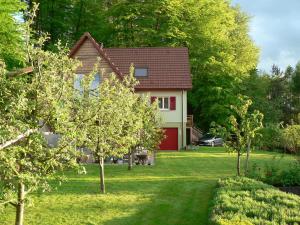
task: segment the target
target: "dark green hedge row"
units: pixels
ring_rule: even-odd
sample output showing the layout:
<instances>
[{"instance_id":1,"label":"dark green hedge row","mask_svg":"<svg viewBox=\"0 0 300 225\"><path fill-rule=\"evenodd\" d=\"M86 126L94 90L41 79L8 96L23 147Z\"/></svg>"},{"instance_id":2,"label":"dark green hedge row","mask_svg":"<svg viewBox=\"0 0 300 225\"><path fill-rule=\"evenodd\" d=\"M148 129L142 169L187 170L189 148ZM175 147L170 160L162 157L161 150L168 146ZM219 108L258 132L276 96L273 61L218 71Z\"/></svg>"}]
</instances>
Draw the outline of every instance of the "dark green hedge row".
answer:
<instances>
[{"instance_id":1,"label":"dark green hedge row","mask_svg":"<svg viewBox=\"0 0 300 225\"><path fill-rule=\"evenodd\" d=\"M218 225L296 225L300 224L300 197L296 195L284 193L274 187L252 179L241 177L231 178L221 180L218 182L218 186L214 200L211 215L211 224Z\"/></svg>"}]
</instances>

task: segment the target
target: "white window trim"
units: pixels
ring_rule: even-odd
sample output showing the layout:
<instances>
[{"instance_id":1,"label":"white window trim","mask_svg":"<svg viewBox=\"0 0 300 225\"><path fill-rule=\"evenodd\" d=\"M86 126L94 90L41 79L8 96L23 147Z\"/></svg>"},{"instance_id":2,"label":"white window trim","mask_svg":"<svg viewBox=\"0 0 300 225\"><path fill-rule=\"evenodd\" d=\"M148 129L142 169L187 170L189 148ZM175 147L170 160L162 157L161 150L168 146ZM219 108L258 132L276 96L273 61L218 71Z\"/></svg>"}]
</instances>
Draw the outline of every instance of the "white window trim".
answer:
<instances>
[{"instance_id":1,"label":"white window trim","mask_svg":"<svg viewBox=\"0 0 300 225\"><path fill-rule=\"evenodd\" d=\"M159 103L159 101L160 97L162 100L162 106L163 108L160 108L158 103L158 106L159 110L164 111L170 111L170 97L166 96L162 96L158 97L157 98ZM167 97L168 101L168 108L164 108L164 103L164 102Z\"/></svg>"}]
</instances>

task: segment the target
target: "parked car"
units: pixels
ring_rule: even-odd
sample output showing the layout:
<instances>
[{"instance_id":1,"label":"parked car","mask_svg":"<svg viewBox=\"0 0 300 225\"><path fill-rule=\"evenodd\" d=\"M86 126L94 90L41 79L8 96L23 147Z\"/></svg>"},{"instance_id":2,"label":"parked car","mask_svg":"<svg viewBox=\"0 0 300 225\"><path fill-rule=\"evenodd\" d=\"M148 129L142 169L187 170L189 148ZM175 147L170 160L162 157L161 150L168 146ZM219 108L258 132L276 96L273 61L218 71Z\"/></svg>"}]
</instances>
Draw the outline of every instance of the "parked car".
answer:
<instances>
[{"instance_id":1,"label":"parked car","mask_svg":"<svg viewBox=\"0 0 300 225\"><path fill-rule=\"evenodd\" d=\"M198 144L202 146L213 146L211 147L218 146L222 146L223 144L223 140L222 138L215 135L213 135L209 133L205 134L202 138L201 137Z\"/></svg>"}]
</instances>

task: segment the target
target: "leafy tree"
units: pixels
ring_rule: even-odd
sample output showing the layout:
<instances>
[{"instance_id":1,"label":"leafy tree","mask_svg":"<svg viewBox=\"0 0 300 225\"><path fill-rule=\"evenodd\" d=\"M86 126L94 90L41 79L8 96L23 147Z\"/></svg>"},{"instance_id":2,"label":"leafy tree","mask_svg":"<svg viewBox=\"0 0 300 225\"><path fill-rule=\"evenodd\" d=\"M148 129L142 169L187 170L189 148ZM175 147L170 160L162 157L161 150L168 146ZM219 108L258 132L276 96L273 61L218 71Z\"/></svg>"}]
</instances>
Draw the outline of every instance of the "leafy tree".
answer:
<instances>
[{"instance_id":1,"label":"leafy tree","mask_svg":"<svg viewBox=\"0 0 300 225\"><path fill-rule=\"evenodd\" d=\"M26 25L26 36L27 59L26 64L33 71L29 73L20 72L12 73L6 71L5 65L1 63L0 72L0 134L1 138L0 143L0 205L6 204L10 204L16 208L16 225L23 225L25 203L29 193L39 189L46 191L50 189L49 180L62 178L61 172L68 168L79 168L76 162L77 153L76 149L77 141L80 141L80 130L81 122L77 123L74 119L74 100L73 79L78 63L67 56L67 50L58 45L58 53L49 52L41 49L47 37L41 36L37 41L31 40L31 32L29 28L32 21L31 19ZM58 144L51 147L47 141L47 136L53 132L61 135Z\"/></svg>"},{"instance_id":2,"label":"leafy tree","mask_svg":"<svg viewBox=\"0 0 300 225\"><path fill-rule=\"evenodd\" d=\"M0 58L6 63L7 69L11 69L15 67L21 67L24 61L25 61L24 57L24 51L22 31L21 18L20 19L21 12L26 6L18 0L0 0L0 7L1 5L0 14Z\"/></svg>"},{"instance_id":3,"label":"leafy tree","mask_svg":"<svg viewBox=\"0 0 300 225\"><path fill-rule=\"evenodd\" d=\"M50 38L47 42L45 48L52 49L57 41L60 40L64 43L71 45L77 41L84 32L89 31L94 37L102 37L98 40L106 40L107 36L110 32L108 29L107 24L104 20L105 13L104 12L105 5L103 0L62 0L58 1L50 0L25 0L29 9L33 7L33 3L39 4L39 10L35 19L33 26L37 33L45 32L49 33Z\"/></svg>"},{"instance_id":4,"label":"leafy tree","mask_svg":"<svg viewBox=\"0 0 300 225\"><path fill-rule=\"evenodd\" d=\"M144 102L138 95L134 93L134 87L137 82L133 76L133 68L131 68L131 73L121 80L113 74L108 78L103 79L102 83L97 88L97 94L91 94L89 88L96 71L93 72L89 75L84 76L82 83L84 91L82 97L78 98L79 104L83 106L86 109L80 113L81 115L79 120L85 121L86 139L84 146L88 147L93 153L99 162L100 184L100 189L102 193L105 193L104 170L104 158L111 156L122 156L139 143L140 143L140 136L143 131L147 131L151 129L160 129L156 127L147 128L146 125L148 125L147 121L148 120L153 118L147 118L145 110L149 110L151 117L153 108L149 106L145 108L145 104L139 104ZM143 121L144 117L146 121ZM154 137L146 137L150 138Z\"/></svg>"},{"instance_id":5,"label":"leafy tree","mask_svg":"<svg viewBox=\"0 0 300 225\"><path fill-rule=\"evenodd\" d=\"M281 106L278 101L273 98L270 90L272 90L271 86L272 84L272 77L267 74L261 74L255 70L250 73L250 76L243 81L241 93L249 97L253 102L249 110L252 111L256 109L264 114L264 124L277 124L282 120L283 116L283 111Z\"/></svg>"},{"instance_id":6,"label":"leafy tree","mask_svg":"<svg viewBox=\"0 0 300 225\"><path fill-rule=\"evenodd\" d=\"M221 134L227 141L225 146L234 151L237 152L237 173L239 177L241 174L240 168L241 166L241 157L244 152L247 153L245 165L245 173L247 173L251 147L251 142L253 141L259 130L262 126L263 114L256 110L252 113L249 113L249 108L253 102L251 100L246 98L243 96L239 96L239 105L231 107L234 114L228 118L228 122L226 127L219 126L214 123L212 125L212 132Z\"/></svg>"},{"instance_id":7,"label":"leafy tree","mask_svg":"<svg viewBox=\"0 0 300 225\"><path fill-rule=\"evenodd\" d=\"M193 89L189 96L189 101L193 108L197 124L204 129L207 129L213 120L220 124L224 123L231 112L230 105L237 105L236 96L240 92L242 81L247 77L249 72L256 67L258 51L248 35L248 22L249 18L237 8L232 8L227 1L221 2L204 1L200 4L198 4L198 8L190 26L193 31L191 32L200 35L191 41L189 47L190 51L193 77Z\"/></svg>"}]
</instances>

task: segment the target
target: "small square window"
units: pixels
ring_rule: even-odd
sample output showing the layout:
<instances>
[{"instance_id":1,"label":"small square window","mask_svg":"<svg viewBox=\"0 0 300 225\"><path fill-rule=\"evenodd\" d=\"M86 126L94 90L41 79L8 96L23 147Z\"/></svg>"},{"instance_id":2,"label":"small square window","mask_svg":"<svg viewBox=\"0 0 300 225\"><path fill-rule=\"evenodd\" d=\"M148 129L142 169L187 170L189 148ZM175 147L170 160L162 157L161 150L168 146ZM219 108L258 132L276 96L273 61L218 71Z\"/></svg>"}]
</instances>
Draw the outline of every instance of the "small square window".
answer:
<instances>
[{"instance_id":1,"label":"small square window","mask_svg":"<svg viewBox=\"0 0 300 225\"><path fill-rule=\"evenodd\" d=\"M148 69L146 68L135 68L134 75L136 77L147 77L148 75Z\"/></svg>"},{"instance_id":2,"label":"small square window","mask_svg":"<svg viewBox=\"0 0 300 225\"><path fill-rule=\"evenodd\" d=\"M169 110L169 97L158 97L158 105L159 109L164 110Z\"/></svg>"}]
</instances>

